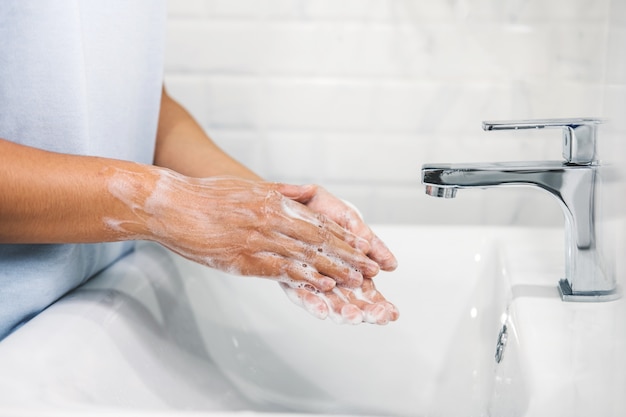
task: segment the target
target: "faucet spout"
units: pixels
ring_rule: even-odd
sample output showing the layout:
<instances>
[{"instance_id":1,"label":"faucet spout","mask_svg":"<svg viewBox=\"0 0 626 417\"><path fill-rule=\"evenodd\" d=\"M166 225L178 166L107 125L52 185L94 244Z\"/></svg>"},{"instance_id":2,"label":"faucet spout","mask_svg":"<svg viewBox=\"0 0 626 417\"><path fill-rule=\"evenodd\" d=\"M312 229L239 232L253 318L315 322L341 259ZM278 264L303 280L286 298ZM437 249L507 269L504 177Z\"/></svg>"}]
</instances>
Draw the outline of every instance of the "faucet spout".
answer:
<instances>
[{"instance_id":1,"label":"faucet spout","mask_svg":"<svg viewBox=\"0 0 626 417\"><path fill-rule=\"evenodd\" d=\"M507 186L528 186L543 189L556 198L563 210L566 223L566 277L558 284L563 300L582 301L612 300L619 297L613 272L608 263L604 261L606 257L602 252L603 248L598 243L596 221L596 194L598 164L580 165L557 161L541 161L536 162L487 163L481 164L425 164L422 169L422 181L425 185L427 194L439 197L455 197L457 189L484 188Z\"/></svg>"},{"instance_id":2,"label":"faucet spout","mask_svg":"<svg viewBox=\"0 0 626 417\"><path fill-rule=\"evenodd\" d=\"M537 162L474 163L462 164L425 164L422 169L422 180L425 185L430 186L461 188L486 188L500 186L523 185L534 185L553 193L560 190L572 175L580 175L585 172L590 172L589 166L570 165L557 161L541 161Z\"/></svg>"}]
</instances>

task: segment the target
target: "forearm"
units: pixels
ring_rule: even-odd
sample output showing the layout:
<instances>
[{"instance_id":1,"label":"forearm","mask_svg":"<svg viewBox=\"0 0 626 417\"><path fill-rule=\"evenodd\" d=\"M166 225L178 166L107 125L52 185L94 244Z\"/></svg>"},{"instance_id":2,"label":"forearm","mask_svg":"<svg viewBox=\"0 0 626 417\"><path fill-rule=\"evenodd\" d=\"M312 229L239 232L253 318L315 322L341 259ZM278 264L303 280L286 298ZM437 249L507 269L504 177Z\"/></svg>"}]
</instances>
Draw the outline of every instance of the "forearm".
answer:
<instances>
[{"instance_id":1,"label":"forearm","mask_svg":"<svg viewBox=\"0 0 626 417\"><path fill-rule=\"evenodd\" d=\"M167 95L163 88L155 161L156 165L163 166L192 177L205 177L229 175L252 180L260 180L259 176L226 154L209 138L186 110ZM370 242L371 248L370 256L379 263L384 270L392 270L396 268L397 262L394 256L363 221L357 213L344 203L322 189L316 191L312 189L311 193L306 196L294 196L286 194L287 197L292 198L307 206L315 211L328 217L346 229L364 238Z\"/></svg>"},{"instance_id":2,"label":"forearm","mask_svg":"<svg viewBox=\"0 0 626 417\"><path fill-rule=\"evenodd\" d=\"M154 163L158 166L165 167L191 177L208 177L222 175L229 175L252 180L260 180L259 176L220 149L207 135L199 125L187 111L167 94L163 88Z\"/></svg>"},{"instance_id":3,"label":"forearm","mask_svg":"<svg viewBox=\"0 0 626 417\"><path fill-rule=\"evenodd\" d=\"M126 240L145 235L144 225L136 221L137 214L118 196L111 192L112 180L118 172L133 172L137 175L127 177L128 183L117 186L127 188L135 197L149 194L156 181L154 168L130 162L101 158L60 154L20 145L0 139L0 153L2 161L0 165L0 243L79 243ZM116 222L123 222L129 226L123 230L112 226Z\"/></svg>"},{"instance_id":4,"label":"forearm","mask_svg":"<svg viewBox=\"0 0 626 417\"><path fill-rule=\"evenodd\" d=\"M20 145L0 139L0 243L79 243L112 241L147 238L145 226L122 195L111 193L113 175L131 171L133 175L119 176L115 183L131 192L133 199L144 199L149 196L158 179L161 168L118 160L55 153ZM221 150L206 135L201 128L181 106L170 98L164 92L155 155L155 165L173 170L190 177L208 177L218 175L229 175L256 180L260 178ZM117 224L125 224L123 228L113 226Z\"/></svg>"}]
</instances>

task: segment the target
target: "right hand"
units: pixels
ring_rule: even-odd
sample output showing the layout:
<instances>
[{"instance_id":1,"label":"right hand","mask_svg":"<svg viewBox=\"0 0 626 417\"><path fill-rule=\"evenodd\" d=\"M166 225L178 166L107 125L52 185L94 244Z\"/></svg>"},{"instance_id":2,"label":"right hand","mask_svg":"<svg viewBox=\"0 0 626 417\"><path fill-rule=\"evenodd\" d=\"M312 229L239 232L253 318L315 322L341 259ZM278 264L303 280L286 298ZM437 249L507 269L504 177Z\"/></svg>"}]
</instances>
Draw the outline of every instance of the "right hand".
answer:
<instances>
[{"instance_id":1,"label":"right hand","mask_svg":"<svg viewBox=\"0 0 626 417\"><path fill-rule=\"evenodd\" d=\"M363 322L383 325L398 319L399 315L398 309L386 299L376 288L372 279L366 275L360 288L350 288L338 286L331 291L325 292L313 291L281 284L284 291L293 302L302 307L317 318L324 319L329 316L334 322L341 323L359 324ZM368 257L378 263L381 270L392 271L397 268L397 260L381 239L379 239L365 222L356 208L350 204L336 197L319 186L311 185L304 195L298 189L293 195L289 185L280 189L281 193L305 205L310 209L326 216L345 229L366 240L370 246L366 253Z\"/></svg>"},{"instance_id":2,"label":"right hand","mask_svg":"<svg viewBox=\"0 0 626 417\"><path fill-rule=\"evenodd\" d=\"M231 273L264 277L287 283L290 287L311 288L324 292L330 291L338 284L344 287L355 288L362 286L364 276L369 277L378 274L379 266L364 254L370 249L368 242L341 227L323 215L316 213L291 198L286 197L277 190L285 185L258 181L252 181L231 177L191 178L166 170L160 170L153 189L144 201L129 200L123 191L109 186L110 191L121 200L132 206L133 212L144 226L145 236L137 237L157 241L177 253L196 262ZM120 171L116 176L134 175L130 172ZM128 222L120 222L117 227L128 227ZM302 186L303 195L309 191L306 186Z\"/></svg>"}]
</instances>

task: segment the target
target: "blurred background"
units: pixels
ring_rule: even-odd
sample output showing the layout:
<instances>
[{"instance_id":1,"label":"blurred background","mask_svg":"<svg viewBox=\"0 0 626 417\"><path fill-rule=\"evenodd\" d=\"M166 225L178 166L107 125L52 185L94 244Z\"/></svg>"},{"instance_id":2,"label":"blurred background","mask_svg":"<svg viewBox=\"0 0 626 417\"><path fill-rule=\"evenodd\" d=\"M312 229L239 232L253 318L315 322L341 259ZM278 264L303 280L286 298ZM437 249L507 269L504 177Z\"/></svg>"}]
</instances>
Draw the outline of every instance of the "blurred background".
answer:
<instances>
[{"instance_id":1,"label":"blurred background","mask_svg":"<svg viewBox=\"0 0 626 417\"><path fill-rule=\"evenodd\" d=\"M297 183L318 183L359 207L369 223L477 224L555 226L564 224L561 209L553 198L540 190L520 188L461 191L453 202L426 196L420 181L420 166L427 162L451 162L561 159L561 133L557 130L513 132L483 132L481 120L569 117L602 117L610 120L600 128L599 145L602 162L623 169L626 145L626 0L178 0L169 2L168 38L165 77L169 92L184 105L222 148L269 180ZM617 182L607 198L612 213L622 213L623 182Z\"/></svg>"}]
</instances>

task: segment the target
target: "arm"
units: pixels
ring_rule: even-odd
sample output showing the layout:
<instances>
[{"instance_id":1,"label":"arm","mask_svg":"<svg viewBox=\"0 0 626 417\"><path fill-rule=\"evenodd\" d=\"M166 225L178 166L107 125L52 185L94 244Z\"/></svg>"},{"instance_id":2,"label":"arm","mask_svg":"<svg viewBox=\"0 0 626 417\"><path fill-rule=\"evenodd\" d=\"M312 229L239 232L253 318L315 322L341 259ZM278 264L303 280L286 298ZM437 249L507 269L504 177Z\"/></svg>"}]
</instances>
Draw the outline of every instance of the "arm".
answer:
<instances>
[{"instance_id":1,"label":"arm","mask_svg":"<svg viewBox=\"0 0 626 417\"><path fill-rule=\"evenodd\" d=\"M103 219L110 218L125 222L131 221L134 216L129 207L109 192L109 180L114 170L123 170L135 174L126 186L139 195L147 195L154 186L156 178L148 167L128 162L94 157L87 157L55 153L20 145L0 139L0 153L2 161L0 165L0 243L82 243L125 240L146 233L140 226L123 231L111 228Z\"/></svg>"},{"instance_id":2,"label":"arm","mask_svg":"<svg viewBox=\"0 0 626 417\"><path fill-rule=\"evenodd\" d=\"M360 239L281 194L283 188L302 195L307 188L231 178L194 179L163 168L103 158L69 155L45 151L0 140L0 243L79 243L143 239L155 241L190 259L215 268L233 270L241 274L268 277L295 286L309 285L322 290L332 289L336 282L349 286L361 285L363 277L356 269L375 275L378 267L357 249ZM322 252L311 249L324 247Z\"/></svg>"},{"instance_id":3,"label":"arm","mask_svg":"<svg viewBox=\"0 0 626 417\"><path fill-rule=\"evenodd\" d=\"M221 150L207 135L187 111L169 96L164 87L162 97L155 160L156 165L163 166L192 177L208 177L218 175L230 175L251 180L262 180L259 176ZM314 211L322 213L344 228L367 240L371 246L366 250L371 258L377 262L384 271L393 271L397 266L397 260L385 245L371 230L355 210L320 187L311 185L305 194L293 193L287 188L280 190L288 197L306 205Z\"/></svg>"},{"instance_id":4,"label":"arm","mask_svg":"<svg viewBox=\"0 0 626 417\"><path fill-rule=\"evenodd\" d=\"M233 159L216 146L192 117L177 103L169 97L163 89L155 163L195 177L201 177L217 175L231 175L252 180L260 180L260 177ZM322 294L303 288L299 288L283 283L282 286L291 300L319 318L330 316L337 321L356 323L363 321L383 324L398 317L398 310L376 290L371 278L374 274L365 272L359 298L350 288L342 287ZM284 187L279 191L287 197L304 205L336 223L343 228L366 240L368 244L360 247L383 270L390 271L396 268L397 262L394 256L384 244L371 230L355 210L320 187L316 186L308 186L303 194L302 189Z\"/></svg>"},{"instance_id":5,"label":"arm","mask_svg":"<svg viewBox=\"0 0 626 417\"><path fill-rule=\"evenodd\" d=\"M187 111L167 94L163 87L154 163L158 166L166 167L185 175L199 178L220 175L230 175L251 180L262 180L259 176L224 152L210 139L199 125Z\"/></svg>"}]
</instances>

